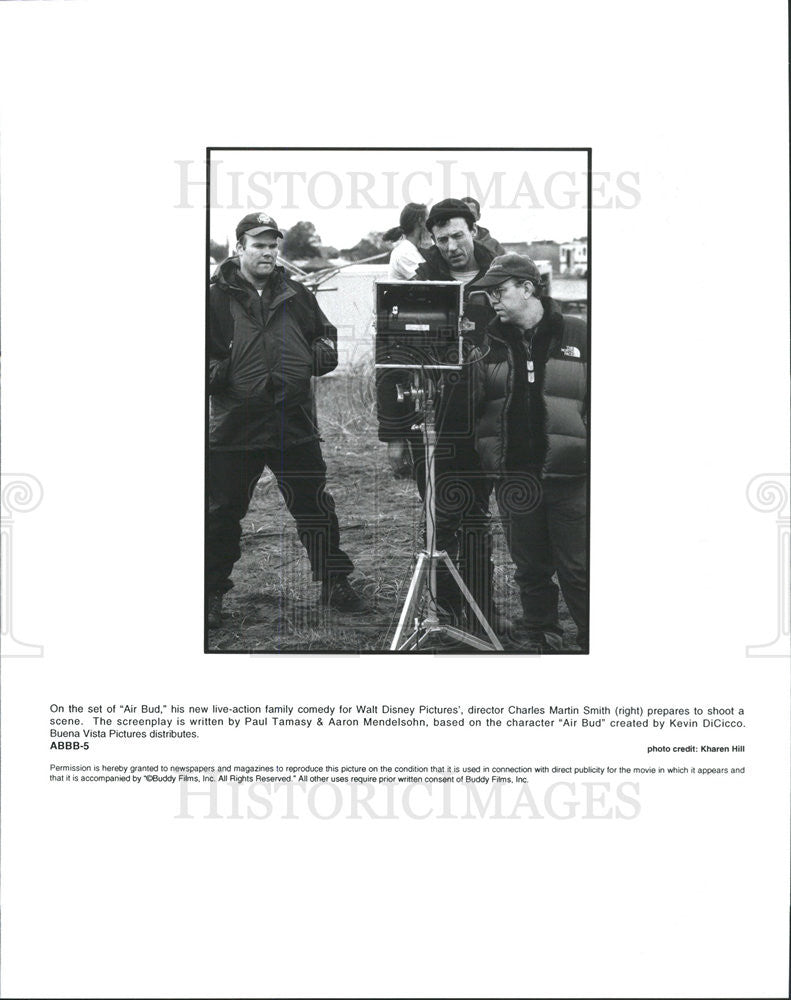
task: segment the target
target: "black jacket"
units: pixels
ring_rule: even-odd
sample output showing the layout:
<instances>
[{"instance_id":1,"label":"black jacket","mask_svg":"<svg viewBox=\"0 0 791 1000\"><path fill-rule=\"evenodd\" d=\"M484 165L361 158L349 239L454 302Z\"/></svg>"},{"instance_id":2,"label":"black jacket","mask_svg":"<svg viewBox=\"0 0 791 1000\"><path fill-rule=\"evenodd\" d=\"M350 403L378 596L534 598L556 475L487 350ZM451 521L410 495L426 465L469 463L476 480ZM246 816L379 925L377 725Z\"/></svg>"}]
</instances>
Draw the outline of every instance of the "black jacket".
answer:
<instances>
[{"instance_id":1,"label":"black jacket","mask_svg":"<svg viewBox=\"0 0 791 1000\"><path fill-rule=\"evenodd\" d=\"M587 473L587 373L588 348L587 325L581 317L563 315L554 300L544 297L542 301L544 315L531 337L525 338L519 329L495 319L490 325L482 348L474 351L473 390L477 419L476 448L486 471L495 475L527 470L550 478L580 477ZM529 381L527 360L533 361L534 382Z\"/></svg>"},{"instance_id":2,"label":"black jacket","mask_svg":"<svg viewBox=\"0 0 791 1000\"><path fill-rule=\"evenodd\" d=\"M238 258L232 257L221 264L212 278L209 291L209 318L207 336L208 388L210 395L210 447L227 450L289 447L318 437L310 376L326 374L337 366L337 331L322 312L314 296L303 286L288 278L282 268L276 267L262 299L241 274Z\"/></svg>"}]
</instances>

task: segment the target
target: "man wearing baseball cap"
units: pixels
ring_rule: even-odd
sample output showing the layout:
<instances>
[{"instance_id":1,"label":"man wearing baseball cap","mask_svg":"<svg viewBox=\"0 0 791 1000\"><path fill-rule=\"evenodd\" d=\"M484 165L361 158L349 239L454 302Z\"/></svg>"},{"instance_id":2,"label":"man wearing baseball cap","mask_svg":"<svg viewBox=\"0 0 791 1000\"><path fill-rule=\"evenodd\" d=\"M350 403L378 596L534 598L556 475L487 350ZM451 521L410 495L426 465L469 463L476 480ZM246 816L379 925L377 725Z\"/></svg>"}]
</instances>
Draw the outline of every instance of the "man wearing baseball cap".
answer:
<instances>
[{"instance_id":1,"label":"man wearing baseball cap","mask_svg":"<svg viewBox=\"0 0 791 1000\"><path fill-rule=\"evenodd\" d=\"M497 315L487 329L482 347L477 350L473 378L477 412L476 445L485 469L496 478L496 494L523 608L522 628L529 647L538 653L562 650L563 634L559 621L557 577L566 605L577 627L577 646L587 652L588 639L587 408L588 325L581 318L563 315L555 301L542 293L542 277L531 258L516 253L495 257L485 275L473 283L472 292L483 290Z\"/></svg>"},{"instance_id":2,"label":"man wearing baseball cap","mask_svg":"<svg viewBox=\"0 0 791 1000\"><path fill-rule=\"evenodd\" d=\"M495 632L507 633L510 623L498 615L493 600L493 571L489 506L490 483L483 471L475 449L470 386L465 367L457 380L445 380L440 389L437 412L436 487L437 545L457 561L463 579ZM422 252L426 260L416 268L415 281L457 281L463 284L464 315L462 325L467 347L481 342L486 326L495 314L488 305L469 301L469 283L484 275L494 255L474 239L475 217L468 203L450 197L433 205L425 222L435 244ZM426 487L426 466L422 436L411 429L416 422L410 405L397 402L395 386L401 376L387 374L377 379L379 439L388 443L388 458L396 474L402 466L405 453L411 453L420 497L424 499ZM461 595L446 570L438 573L439 604L456 620L462 611ZM392 360L379 352L378 362ZM475 631L477 621L468 624Z\"/></svg>"},{"instance_id":3,"label":"man wearing baseball cap","mask_svg":"<svg viewBox=\"0 0 791 1000\"><path fill-rule=\"evenodd\" d=\"M283 237L274 219L265 213L247 214L236 227L236 255L223 262L212 277L209 294L208 352L210 405L206 571L207 616L210 629L221 626L223 595L232 587L231 570L240 556L241 520L246 514L255 485L266 467L270 469L295 521L299 537L308 554L314 579L322 584L321 603L340 611L357 612L367 609L348 581L354 564L340 547L339 526L332 497L326 489L326 470L321 451L313 401L311 377L325 374L337 367L337 331L323 313L314 296L277 265L278 239Z\"/></svg>"}]
</instances>

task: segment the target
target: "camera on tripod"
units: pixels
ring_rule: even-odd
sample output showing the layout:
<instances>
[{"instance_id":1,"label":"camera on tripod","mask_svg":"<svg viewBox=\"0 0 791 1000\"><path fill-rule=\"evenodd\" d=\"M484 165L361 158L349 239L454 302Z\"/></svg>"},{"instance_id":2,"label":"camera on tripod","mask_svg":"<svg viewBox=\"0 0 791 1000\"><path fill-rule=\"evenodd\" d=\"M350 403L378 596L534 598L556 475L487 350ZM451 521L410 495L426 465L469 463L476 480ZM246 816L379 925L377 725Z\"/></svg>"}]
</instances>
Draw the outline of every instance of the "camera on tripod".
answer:
<instances>
[{"instance_id":1,"label":"camera on tripod","mask_svg":"<svg viewBox=\"0 0 791 1000\"><path fill-rule=\"evenodd\" d=\"M463 285L457 282L377 281L374 286L376 330L376 374L378 387L389 386L389 391L398 405L383 421L394 437L419 429L427 393L435 397L445 440L455 437L470 437L474 430L471 396L463 388L465 374L463 328Z\"/></svg>"},{"instance_id":2,"label":"camera on tripod","mask_svg":"<svg viewBox=\"0 0 791 1000\"><path fill-rule=\"evenodd\" d=\"M459 370L462 357L462 339L460 326L462 314L462 284L455 282L376 281L374 286L377 347L377 368L396 368L446 370Z\"/></svg>"},{"instance_id":3,"label":"camera on tripod","mask_svg":"<svg viewBox=\"0 0 791 1000\"><path fill-rule=\"evenodd\" d=\"M436 507L437 488L435 462L439 423L447 446L453 433L468 435L473 423L469 407L454 405L454 395L464 401L463 384L464 359L462 329L463 307L463 284L455 282L377 281L374 286L374 305L376 324L377 393L400 404L412 403L411 411L389 415L387 424L380 413L380 425L388 431L388 441L420 431L425 467L424 509L425 525L425 547L418 555L390 649L394 651L420 650L435 638L443 638L487 651L503 649L501 644L447 552L436 547L437 512ZM438 565L449 575L471 622L475 622L485 635L475 635L439 618L437 579Z\"/></svg>"}]
</instances>

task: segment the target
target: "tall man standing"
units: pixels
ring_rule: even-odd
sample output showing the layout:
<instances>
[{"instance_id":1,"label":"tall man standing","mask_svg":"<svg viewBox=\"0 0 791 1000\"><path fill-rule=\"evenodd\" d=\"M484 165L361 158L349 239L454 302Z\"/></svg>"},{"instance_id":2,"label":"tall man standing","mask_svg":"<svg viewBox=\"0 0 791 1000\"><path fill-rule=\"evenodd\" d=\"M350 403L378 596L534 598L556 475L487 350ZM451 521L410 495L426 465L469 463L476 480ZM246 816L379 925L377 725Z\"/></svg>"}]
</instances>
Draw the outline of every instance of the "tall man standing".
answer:
<instances>
[{"instance_id":1,"label":"tall man standing","mask_svg":"<svg viewBox=\"0 0 791 1000\"><path fill-rule=\"evenodd\" d=\"M491 528L488 508L490 485L476 453L470 385L466 366L452 387L448 378L441 385L437 409L436 486L436 545L458 563L460 574L495 631L503 631L508 623L499 620L492 601L493 567L491 556ZM457 281L464 284L464 317L462 324L467 348L481 341L486 327L494 314L489 306L468 302L468 284L485 274L493 255L473 238L475 219L468 205L457 199L444 199L433 206L425 223L436 245L424 251L425 262L416 269L415 281ZM420 497L425 499L426 469L422 436L410 430L416 418L408 403L398 404L394 387L400 377L389 373L377 379L379 439L387 442L390 463L396 473L402 468L405 453L411 450ZM438 572L438 601L443 608L458 619L461 611L461 597L448 572ZM376 360L383 363L389 359L380 352Z\"/></svg>"},{"instance_id":2,"label":"tall man standing","mask_svg":"<svg viewBox=\"0 0 791 1000\"><path fill-rule=\"evenodd\" d=\"M588 342L587 325L580 317L564 316L554 300L543 294L541 277L533 260L522 254L496 256L485 276L474 283L474 289L484 290L497 315L489 326L473 372L479 421L476 433L478 452L487 471L497 478L497 499L520 593L528 644L538 653L561 650L563 639L558 613L558 588L552 580L555 573L571 616L577 625L577 645L587 652L588 639L587 410L588 383L587 378Z\"/></svg>"},{"instance_id":3,"label":"tall man standing","mask_svg":"<svg viewBox=\"0 0 791 1000\"><path fill-rule=\"evenodd\" d=\"M329 323L312 294L277 266L278 239L283 237L274 220L264 213L246 215L236 227L237 254L220 265L211 282L208 340L210 409L206 567L206 585L209 628L221 625L223 594L232 587L231 570L240 556L241 521L247 511L255 486L266 467L272 471L309 557L314 580L322 583L321 602L338 610L354 613L366 608L347 580L354 564L340 547L339 528L333 498L326 489L326 474L314 412L311 377L325 374L337 367L336 328Z\"/></svg>"}]
</instances>

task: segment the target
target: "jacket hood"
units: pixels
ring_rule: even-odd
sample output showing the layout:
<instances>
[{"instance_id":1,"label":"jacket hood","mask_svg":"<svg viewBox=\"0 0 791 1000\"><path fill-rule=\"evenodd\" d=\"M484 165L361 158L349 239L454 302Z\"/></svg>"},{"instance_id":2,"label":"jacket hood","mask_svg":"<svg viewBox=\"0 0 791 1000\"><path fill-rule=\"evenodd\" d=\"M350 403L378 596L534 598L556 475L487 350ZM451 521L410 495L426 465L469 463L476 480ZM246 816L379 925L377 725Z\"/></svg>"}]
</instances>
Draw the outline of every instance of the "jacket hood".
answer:
<instances>
[{"instance_id":1,"label":"jacket hood","mask_svg":"<svg viewBox=\"0 0 791 1000\"><path fill-rule=\"evenodd\" d=\"M215 285L228 292L244 290L248 290L252 287L241 274L239 256L231 256L217 266L210 279L210 284ZM286 275L285 270L282 266L276 265L272 273L285 282Z\"/></svg>"},{"instance_id":2,"label":"jacket hood","mask_svg":"<svg viewBox=\"0 0 791 1000\"><path fill-rule=\"evenodd\" d=\"M241 278L239 257L235 256L231 256L216 266L216 267L210 278L210 284L217 285L226 289L231 285L238 287Z\"/></svg>"}]
</instances>

